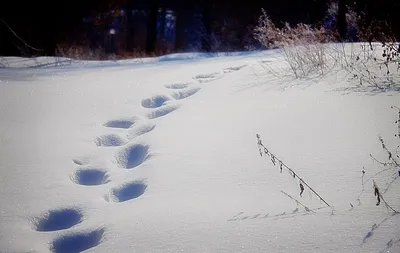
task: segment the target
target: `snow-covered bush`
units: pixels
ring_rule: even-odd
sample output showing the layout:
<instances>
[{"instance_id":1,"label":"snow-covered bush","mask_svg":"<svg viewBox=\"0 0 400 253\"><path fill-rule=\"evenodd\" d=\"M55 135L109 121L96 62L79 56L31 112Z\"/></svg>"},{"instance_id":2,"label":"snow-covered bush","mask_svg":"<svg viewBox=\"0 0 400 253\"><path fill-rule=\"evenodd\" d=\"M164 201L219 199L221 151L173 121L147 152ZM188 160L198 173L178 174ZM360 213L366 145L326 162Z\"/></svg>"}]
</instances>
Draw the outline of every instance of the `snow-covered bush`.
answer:
<instances>
[{"instance_id":1,"label":"snow-covered bush","mask_svg":"<svg viewBox=\"0 0 400 253\"><path fill-rule=\"evenodd\" d=\"M57 46L55 54L58 57L62 57L69 58L77 60L103 60L107 59L107 56L105 52L102 48L95 49L91 49L91 48L87 46L76 45L61 45L61 44Z\"/></svg>"},{"instance_id":2,"label":"snow-covered bush","mask_svg":"<svg viewBox=\"0 0 400 253\"><path fill-rule=\"evenodd\" d=\"M368 20L363 12L357 13L355 4L346 6L346 12L347 40L341 43L331 52L334 60L340 67L348 72L352 78L357 79L360 86L377 88L383 90L394 86L400 83L399 71L400 65L400 51L399 44L392 30L392 25L384 20ZM325 19L325 26L329 29L336 30L336 18L338 11L337 1L332 1L328 6L327 15ZM359 44L349 44L348 41L357 41Z\"/></svg>"},{"instance_id":3,"label":"snow-covered bush","mask_svg":"<svg viewBox=\"0 0 400 253\"><path fill-rule=\"evenodd\" d=\"M331 56L341 68L348 72L352 79L358 80L358 85L366 88L368 87L377 88L381 90L385 90L391 88L398 88L400 84L400 77L399 73L400 67L400 44L392 40L384 41L380 42L361 42L357 44L339 44L335 53Z\"/></svg>"},{"instance_id":4,"label":"snow-covered bush","mask_svg":"<svg viewBox=\"0 0 400 253\"><path fill-rule=\"evenodd\" d=\"M258 24L254 30L255 39L259 41L265 48L277 48L281 49L285 57L285 60L296 78L300 78L316 72L323 75L326 68L326 53L324 43L331 41L332 35L322 27L318 28L315 28L310 25L300 23L293 27L286 23L283 28L277 28L273 22L264 10L262 10L262 14L259 19Z\"/></svg>"}]
</instances>

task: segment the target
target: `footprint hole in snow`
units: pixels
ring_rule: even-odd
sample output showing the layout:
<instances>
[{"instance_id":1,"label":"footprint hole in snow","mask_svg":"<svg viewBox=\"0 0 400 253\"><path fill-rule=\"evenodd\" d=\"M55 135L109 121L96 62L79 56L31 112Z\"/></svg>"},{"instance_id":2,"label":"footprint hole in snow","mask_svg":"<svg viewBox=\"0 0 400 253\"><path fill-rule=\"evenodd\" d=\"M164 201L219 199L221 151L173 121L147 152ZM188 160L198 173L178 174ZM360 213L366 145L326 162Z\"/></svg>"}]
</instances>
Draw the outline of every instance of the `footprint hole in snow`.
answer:
<instances>
[{"instance_id":1,"label":"footprint hole in snow","mask_svg":"<svg viewBox=\"0 0 400 253\"><path fill-rule=\"evenodd\" d=\"M165 85L166 88L171 89L182 89L187 88L189 84L187 83L175 83L177 84L173 84Z\"/></svg>"},{"instance_id":2,"label":"footprint hole in snow","mask_svg":"<svg viewBox=\"0 0 400 253\"><path fill-rule=\"evenodd\" d=\"M133 144L122 149L116 154L115 159L119 167L127 169L131 169L136 167L142 164L148 157L149 156L148 152L149 148L147 145L139 144Z\"/></svg>"},{"instance_id":3,"label":"footprint hole in snow","mask_svg":"<svg viewBox=\"0 0 400 253\"><path fill-rule=\"evenodd\" d=\"M103 126L113 128L119 128L126 129L131 127L135 122L133 120L123 119L117 119L115 120L111 120L104 123Z\"/></svg>"},{"instance_id":4,"label":"footprint hole in snow","mask_svg":"<svg viewBox=\"0 0 400 253\"><path fill-rule=\"evenodd\" d=\"M223 70L224 73L229 73L237 71L247 66L248 65L240 65L242 66L230 67Z\"/></svg>"},{"instance_id":5,"label":"footprint hole in snow","mask_svg":"<svg viewBox=\"0 0 400 253\"><path fill-rule=\"evenodd\" d=\"M105 184L109 182L108 176L106 170L97 168L92 168L88 167L90 168L81 168L76 170L73 175L72 180L77 184L83 185L86 186L92 186Z\"/></svg>"},{"instance_id":6,"label":"footprint hole in snow","mask_svg":"<svg viewBox=\"0 0 400 253\"><path fill-rule=\"evenodd\" d=\"M214 73L199 74L194 77L194 79L204 79L215 78L220 74L217 72L212 72Z\"/></svg>"},{"instance_id":7,"label":"footprint hole in snow","mask_svg":"<svg viewBox=\"0 0 400 253\"><path fill-rule=\"evenodd\" d=\"M177 100L184 99L193 95L198 92L201 88L189 88L191 89L187 89L175 92L171 95Z\"/></svg>"},{"instance_id":8,"label":"footprint hole in snow","mask_svg":"<svg viewBox=\"0 0 400 253\"><path fill-rule=\"evenodd\" d=\"M214 73L202 74L196 75L196 76L192 78L196 80L200 83L205 83L213 81L218 79L224 76L220 73L216 72Z\"/></svg>"},{"instance_id":9,"label":"footprint hole in snow","mask_svg":"<svg viewBox=\"0 0 400 253\"><path fill-rule=\"evenodd\" d=\"M36 231L46 232L49 231L54 231L66 229L70 228L82 222L82 218L83 216L79 208L62 208L50 210L44 213L38 217L34 218L34 227Z\"/></svg>"},{"instance_id":10,"label":"footprint hole in snow","mask_svg":"<svg viewBox=\"0 0 400 253\"><path fill-rule=\"evenodd\" d=\"M140 197L142 195L143 195L147 188L147 185L142 181L134 181L122 185L118 187L111 189L110 192L105 195L104 198L107 202L123 202Z\"/></svg>"},{"instance_id":11,"label":"footprint hole in snow","mask_svg":"<svg viewBox=\"0 0 400 253\"><path fill-rule=\"evenodd\" d=\"M99 245L103 239L105 230L104 228L100 228L92 231L84 232L79 232L71 234L61 236L57 238L52 242L50 250L55 253L62 253L81 252L89 249Z\"/></svg>"},{"instance_id":12,"label":"footprint hole in snow","mask_svg":"<svg viewBox=\"0 0 400 253\"><path fill-rule=\"evenodd\" d=\"M152 97L144 99L141 101L141 105L146 108L157 108L163 106L170 98L164 95L156 95Z\"/></svg>"}]
</instances>

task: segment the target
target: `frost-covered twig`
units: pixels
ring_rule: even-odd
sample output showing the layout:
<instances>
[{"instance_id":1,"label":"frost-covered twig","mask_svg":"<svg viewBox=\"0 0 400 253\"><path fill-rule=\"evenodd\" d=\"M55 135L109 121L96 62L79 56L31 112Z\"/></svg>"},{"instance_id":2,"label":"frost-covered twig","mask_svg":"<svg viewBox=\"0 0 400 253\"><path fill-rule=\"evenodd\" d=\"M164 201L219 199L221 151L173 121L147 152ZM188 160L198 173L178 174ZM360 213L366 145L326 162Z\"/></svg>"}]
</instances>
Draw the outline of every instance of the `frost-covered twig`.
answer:
<instances>
[{"instance_id":1,"label":"frost-covered twig","mask_svg":"<svg viewBox=\"0 0 400 253\"><path fill-rule=\"evenodd\" d=\"M370 155L373 160L382 165L385 167L389 167L386 170L394 168L399 170L399 177L400 175L400 162L396 159L400 158L398 152L400 145L397 146L395 151L390 151L385 142L381 136L378 136L380 143L381 141L382 149L384 149L388 156L388 160L389 161L385 162L380 161L377 159L371 154ZM395 120L395 124L397 124L397 132L394 137L398 137L400 140L400 108L396 106L391 106L392 109L397 109L398 111L398 117L396 121Z\"/></svg>"},{"instance_id":2,"label":"frost-covered twig","mask_svg":"<svg viewBox=\"0 0 400 253\"><path fill-rule=\"evenodd\" d=\"M265 155L266 155L270 156L271 160L274 165L276 165L276 162L279 162L280 169L281 173L283 169L284 168L290 172L294 179L295 178L297 177L300 181L300 188L302 188L302 184L303 184L307 187L316 195L317 195L320 200L324 202L327 206L331 207L316 191L312 188L300 177L298 175L295 171L286 165L283 161L279 159L264 146L261 139L259 134L256 134L257 140L258 140L257 144L259 149L260 156L262 156L264 150ZM261 146L263 148L263 152L261 148ZM302 189L301 191L300 195L302 193Z\"/></svg>"},{"instance_id":3,"label":"frost-covered twig","mask_svg":"<svg viewBox=\"0 0 400 253\"><path fill-rule=\"evenodd\" d=\"M382 145L382 148L387 152L388 156L388 160L393 162L388 164L390 165L393 164L397 166L398 167L400 166L398 162L399 161L396 161L395 157L393 157L392 151L389 150L386 145L382 137L380 136L379 135L379 139Z\"/></svg>"},{"instance_id":4,"label":"frost-covered twig","mask_svg":"<svg viewBox=\"0 0 400 253\"><path fill-rule=\"evenodd\" d=\"M398 131L396 131L398 132L394 135L400 139L400 108L396 106L391 106L392 109L397 109L398 113L398 117L396 121L395 120L395 124L397 124ZM399 146L398 147L399 149Z\"/></svg>"},{"instance_id":5,"label":"frost-covered twig","mask_svg":"<svg viewBox=\"0 0 400 253\"><path fill-rule=\"evenodd\" d=\"M385 142L381 136L378 136L380 142L383 150L387 153L388 161L381 161L376 158L371 154L370 155L371 159L384 167L371 176L366 180L364 180L365 171L363 167L362 173L363 171L362 180L362 190L359 195L357 199L359 202L359 206L361 203L360 198L364 191L364 185L368 182L372 180L374 187L374 193L377 198L377 205L379 205L382 199L390 210L391 209L396 212L397 212L386 203L382 197L382 193L386 193L390 187L396 180L400 176L400 163L398 159L399 157L398 153L399 145L395 151L391 151L387 146ZM386 184L386 188L381 192L374 180L376 176L389 171L390 175ZM398 124L398 131L400 131L400 124L399 126L400 118L400 108L395 106L391 106L391 108L396 108L399 112L399 117L395 124ZM397 137L399 134L394 135ZM395 172L394 170L399 170ZM399 175L397 176L398 172Z\"/></svg>"},{"instance_id":6,"label":"frost-covered twig","mask_svg":"<svg viewBox=\"0 0 400 253\"><path fill-rule=\"evenodd\" d=\"M36 51L43 51L43 49L38 49L32 46L27 43L21 38L17 35L15 31L2 19L0 19L4 25L8 28L13 35L23 43L24 43L25 46L32 49Z\"/></svg>"},{"instance_id":7,"label":"frost-covered twig","mask_svg":"<svg viewBox=\"0 0 400 253\"><path fill-rule=\"evenodd\" d=\"M375 181L373 179L373 183L375 195L377 198L377 204L375 205L379 205L381 200L384 202L386 207L394 212L394 213L399 214L400 212L399 212L389 205L385 200L380 192L379 188Z\"/></svg>"}]
</instances>

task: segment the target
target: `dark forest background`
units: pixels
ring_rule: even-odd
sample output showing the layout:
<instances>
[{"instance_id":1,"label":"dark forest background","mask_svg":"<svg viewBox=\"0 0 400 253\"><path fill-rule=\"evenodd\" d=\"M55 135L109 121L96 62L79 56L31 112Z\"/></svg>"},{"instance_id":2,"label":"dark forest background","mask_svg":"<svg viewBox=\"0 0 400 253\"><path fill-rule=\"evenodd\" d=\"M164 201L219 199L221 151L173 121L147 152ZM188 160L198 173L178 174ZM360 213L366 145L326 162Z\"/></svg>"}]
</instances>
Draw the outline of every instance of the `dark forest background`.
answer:
<instances>
[{"instance_id":1,"label":"dark forest background","mask_svg":"<svg viewBox=\"0 0 400 253\"><path fill-rule=\"evenodd\" d=\"M197 51L214 52L258 49L263 47L254 39L253 30L257 23L263 8L278 27L286 22L292 25L302 23L320 26L337 31L339 35L338 40L348 41L371 40L382 32L389 32L398 39L400 38L400 0L362 0L358 1L342 0L293 0L257 1L195 0L116 0L58 1L50 2L30 1L24 2L16 0L11 2L1 4L0 12L0 55L17 56L56 55L74 49L82 53L89 52L100 52L105 55L115 55L123 57L130 57L139 55L160 55L172 52L180 52ZM368 29L375 34L361 38L357 35L355 29ZM360 19L356 27L349 18L349 11ZM371 24L380 24L380 29L371 28Z\"/></svg>"}]
</instances>

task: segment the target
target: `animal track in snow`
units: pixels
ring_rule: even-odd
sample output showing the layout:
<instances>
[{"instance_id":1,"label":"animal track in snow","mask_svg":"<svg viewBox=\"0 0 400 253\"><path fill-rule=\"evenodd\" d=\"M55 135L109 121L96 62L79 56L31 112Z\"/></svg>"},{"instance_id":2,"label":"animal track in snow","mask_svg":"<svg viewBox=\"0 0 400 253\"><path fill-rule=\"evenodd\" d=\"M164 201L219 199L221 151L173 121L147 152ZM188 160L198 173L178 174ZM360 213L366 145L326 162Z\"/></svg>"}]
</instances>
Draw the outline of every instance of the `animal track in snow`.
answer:
<instances>
[{"instance_id":1,"label":"animal track in snow","mask_svg":"<svg viewBox=\"0 0 400 253\"><path fill-rule=\"evenodd\" d=\"M248 65L240 65L242 66L232 67L231 67L224 69L223 70L224 73L229 73L237 71L247 66Z\"/></svg>"},{"instance_id":2,"label":"animal track in snow","mask_svg":"<svg viewBox=\"0 0 400 253\"><path fill-rule=\"evenodd\" d=\"M147 123L145 124L141 124L143 125L136 126L130 130L126 137L129 139L132 139L144 134L145 134L152 131L156 126L155 124Z\"/></svg>"},{"instance_id":3,"label":"animal track in snow","mask_svg":"<svg viewBox=\"0 0 400 253\"><path fill-rule=\"evenodd\" d=\"M121 128L126 129L131 127L135 122L131 119L116 119L118 120L113 120L107 121L107 122L103 124L103 126L113 128Z\"/></svg>"},{"instance_id":4,"label":"animal track in snow","mask_svg":"<svg viewBox=\"0 0 400 253\"><path fill-rule=\"evenodd\" d=\"M147 145L139 144L134 144L123 148L115 155L116 162L121 168L130 169L134 168L142 164L149 156L148 151L149 147Z\"/></svg>"},{"instance_id":5,"label":"animal track in snow","mask_svg":"<svg viewBox=\"0 0 400 253\"><path fill-rule=\"evenodd\" d=\"M214 73L203 74L199 74L194 77L194 79L203 79L210 78L214 78L219 74L218 72L214 72Z\"/></svg>"},{"instance_id":6,"label":"animal track in snow","mask_svg":"<svg viewBox=\"0 0 400 253\"><path fill-rule=\"evenodd\" d=\"M107 147L112 146L121 146L125 144L127 142L123 138L118 135L114 134L105 134L107 135L102 135L96 138L94 141L97 146L103 146Z\"/></svg>"},{"instance_id":7,"label":"animal track in snow","mask_svg":"<svg viewBox=\"0 0 400 253\"><path fill-rule=\"evenodd\" d=\"M82 220L82 215L79 209L69 208L59 209L47 211L46 213L36 219L35 225L35 229L42 232L49 231L54 231L66 229L70 228L75 225L80 223Z\"/></svg>"},{"instance_id":8,"label":"animal track in snow","mask_svg":"<svg viewBox=\"0 0 400 253\"><path fill-rule=\"evenodd\" d=\"M188 87L188 84L186 83L175 83L177 84L173 84L165 85L166 88L171 89L183 89Z\"/></svg>"},{"instance_id":9,"label":"animal track in snow","mask_svg":"<svg viewBox=\"0 0 400 253\"><path fill-rule=\"evenodd\" d=\"M164 95L157 95L150 98L144 99L142 100L141 105L146 108L157 108L163 106L166 101L170 100L170 98Z\"/></svg>"},{"instance_id":10,"label":"animal track in snow","mask_svg":"<svg viewBox=\"0 0 400 253\"><path fill-rule=\"evenodd\" d=\"M88 232L80 232L72 234L60 236L52 242L51 251L55 253L62 253L81 252L94 247L100 244L105 231L104 227L100 229L95 230Z\"/></svg>"},{"instance_id":11,"label":"animal track in snow","mask_svg":"<svg viewBox=\"0 0 400 253\"><path fill-rule=\"evenodd\" d=\"M201 88L189 88L187 89L178 91L173 93L172 96L176 99L178 100L186 98L193 95L198 92Z\"/></svg>"},{"instance_id":12,"label":"animal track in snow","mask_svg":"<svg viewBox=\"0 0 400 253\"><path fill-rule=\"evenodd\" d=\"M203 74L199 74L192 78L202 83L210 82L217 79L218 79L222 77L222 74L217 72L212 72L214 73Z\"/></svg>"},{"instance_id":13,"label":"animal track in snow","mask_svg":"<svg viewBox=\"0 0 400 253\"><path fill-rule=\"evenodd\" d=\"M134 181L122 185L118 187L111 189L110 192L105 195L104 198L107 202L124 202L132 199L137 198L143 194L147 188L147 185L142 181Z\"/></svg>"},{"instance_id":14,"label":"animal track in snow","mask_svg":"<svg viewBox=\"0 0 400 253\"><path fill-rule=\"evenodd\" d=\"M147 115L149 119L153 119L164 116L174 111L180 107L179 105L165 105L163 106L158 108L154 110Z\"/></svg>"},{"instance_id":15,"label":"animal track in snow","mask_svg":"<svg viewBox=\"0 0 400 253\"><path fill-rule=\"evenodd\" d=\"M109 182L108 177L106 170L97 168L93 168L90 167L86 168L80 168L76 170L72 178L73 181L78 184L87 186L91 186L105 184Z\"/></svg>"}]
</instances>

